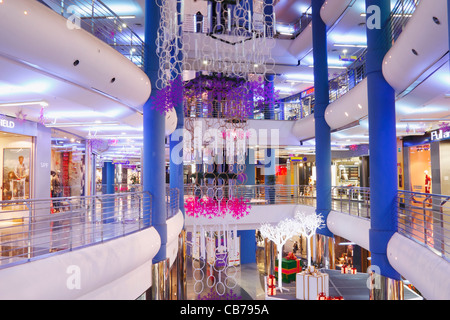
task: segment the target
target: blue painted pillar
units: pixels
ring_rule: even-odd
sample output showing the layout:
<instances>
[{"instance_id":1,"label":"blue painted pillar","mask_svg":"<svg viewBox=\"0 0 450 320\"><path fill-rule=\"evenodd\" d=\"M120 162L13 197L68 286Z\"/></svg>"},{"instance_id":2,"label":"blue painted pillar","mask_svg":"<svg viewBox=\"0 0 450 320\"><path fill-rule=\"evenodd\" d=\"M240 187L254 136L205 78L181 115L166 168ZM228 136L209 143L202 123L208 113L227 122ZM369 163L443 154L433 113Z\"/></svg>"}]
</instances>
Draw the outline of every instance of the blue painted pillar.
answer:
<instances>
[{"instance_id":1,"label":"blue painted pillar","mask_svg":"<svg viewBox=\"0 0 450 320\"><path fill-rule=\"evenodd\" d=\"M274 15L273 0L264 0L264 9L265 21L266 27L265 25L266 36L271 37L275 35Z\"/></svg>"},{"instance_id":2,"label":"blue painted pillar","mask_svg":"<svg viewBox=\"0 0 450 320\"><path fill-rule=\"evenodd\" d=\"M241 264L256 263L256 251L257 247L256 238L256 230L237 230L237 236L240 237L240 256Z\"/></svg>"},{"instance_id":3,"label":"blue painted pillar","mask_svg":"<svg viewBox=\"0 0 450 320\"><path fill-rule=\"evenodd\" d=\"M382 276L395 280L400 280L400 276L397 271L393 269L387 258L387 243L397 230L397 168L396 139L395 92L382 75L382 62L391 45L390 38L389 18L391 0L366 0L366 9L373 5L380 9L381 15L375 18L381 19L381 28L367 28L367 41L368 45L366 59L367 84L368 88L368 99L370 163L371 228L369 233L371 257L371 264L378 267ZM367 10L367 19L372 19L372 10Z\"/></svg>"},{"instance_id":4,"label":"blue painted pillar","mask_svg":"<svg viewBox=\"0 0 450 320\"><path fill-rule=\"evenodd\" d=\"M105 194L114 194L115 192L114 186L115 182L115 165L111 162L113 161L105 161L102 168L102 185L103 185L102 189L102 193Z\"/></svg>"},{"instance_id":5,"label":"blue painted pillar","mask_svg":"<svg viewBox=\"0 0 450 320\"><path fill-rule=\"evenodd\" d=\"M175 132L170 136L170 161L169 165L170 173L170 187L173 188L178 189L179 193L179 207L183 214L185 213L184 202L184 174L183 151L183 138L184 122L183 89L183 71L181 62L183 58L183 54L181 50L182 46L181 39L178 39L176 46L179 50L171 53L178 61L175 67L177 76L175 79L175 86L176 90L174 93L174 101L177 118L177 124ZM181 25L182 21L181 10L181 0L177 0L177 8L179 32L181 33Z\"/></svg>"},{"instance_id":6,"label":"blue painted pillar","mask_svg":"<svg viewBox=\"0 0 450 320\"><path fill-rule=\"evenodd\" d=\"M264 111L264 119L267 120L274 120L274 109L275 105L274 96L274 75L272 74L266 74L265 77L266 78L265 85L266 96L268 100L266 103Z\"/></svg>"},{"instance_id":7,"label":"blue painted pillar","mask_svg":"<svg viewBox=\"0 0 450 320\"><path fill-rule=\"evenodd\" d=\"M312 3L312 22L313 44L314 74L315 100L314 112L315 126L316 160L316 173L317 177L316 184L317 204L316 213L322 215L325 222L331 209L331 133L330 128L325 119L325 111L329 103L328 68L327 43L327 28L320 16L320 10L325 0L314 0ZM326 227L318 230L318 233L326 236L333 237L333 233Z\"/></svg>"},{"instance_id":8,"label":"blue painted pillar","mask_svg":"<svg viewBox=\"0 0 450 320\"><path fill-rule=\"evenodd\" d=\"M246 185L255 185L256 183L255 161L255 150L249 148L246 156L245 165L245 173L247 178Z\"/></svg>"},{"instance_id":9,"label":"blue painted pillar","mask_svg":"<svg viewBox=\"0 0 450 320\"><path fill-rule=\"evenodd\" d=\"M102 170L102 194L105 195L114 195L115 191L115 186L114 188L115 180L115 165L110 161L105 161ZM114 215L115 207L114 200L113 196L103 197L102 204L102 219L103 223L110 223L114 222Z\"/></svg>"},{"instance_id":10,"label":"blue painted pillar","mask_svg":"<svg viewBox=\"0 0 450 320\"><path fill-rule=\"evenodd\" d=\"M148 226L151 220L152 226L157 230L161 238L161 248L152 261L155 263L165 260L166 256L167 232L166 216L165 167L165 115L161 113L153 108L153 99L158 91L155 86L158 78L159 60L156 53L157 49L155 42L160 20L160 10L155 0L146 0L145 13L145 52L144 71L151 80L152 88L152 92L151 96L143 108L143 124L144 128L143 135L144 140L143 147L143 191L151 193L151 213L148 209L149 202L144 200L144 224Z\"/></svg>"},{"instance_id":11,"label":"blue painted pillar","mask_svg":"<svg viewBox=\"0 0 450 320\"><path fill-rule=\"evenodd\" d=\"M275 187L268 187L270 186L274 186L276 182L276 167L277 163L276 154L276 149L270 147L273 141L271 134L269 138L268 136L267 147L264 156L264 170L266 190L265 191L265 197L268 203L275 203ZM267 100L264 113L264 119L274 120L274 74L265 74L266 82L266 89L265 87Z\"/></svg>"}]
</instances>

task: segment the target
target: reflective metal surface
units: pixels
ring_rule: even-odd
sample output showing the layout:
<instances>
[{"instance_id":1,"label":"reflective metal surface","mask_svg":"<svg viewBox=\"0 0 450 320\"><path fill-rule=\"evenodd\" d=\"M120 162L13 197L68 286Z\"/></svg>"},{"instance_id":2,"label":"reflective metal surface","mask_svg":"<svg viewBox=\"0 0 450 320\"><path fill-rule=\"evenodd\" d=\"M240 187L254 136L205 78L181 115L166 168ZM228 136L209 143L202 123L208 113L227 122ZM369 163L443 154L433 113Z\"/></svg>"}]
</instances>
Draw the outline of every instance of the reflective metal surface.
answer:
<instances>
[{"instance_id":1,"label":"reflective metal surface","mask_svg":"<svg viewBox=\"0 0 450 320\"><path fill-rule=\"evenodd\" d=\"M170 263L169 259L167 259L156 263L153 263L152 268L152 291L151 289L152 296L152 300L169 300L170 290L170 279L169 274L170 270L169 269Z\"/></svg>"},{"instance_id":2,"label":"reflective metal surface","mask_svg":"<svg viewBox=\"0 0 450 320\"><path fill-rule=\"evenodd\" d=\"M383 301L390 300L404 300L404 287L402 281L392 279L378 274L373 272L370 276L370 300L379 300Z\"/></svg>"},{"instance_id":3,"label":"reflective metal surface","mask_svg":"<svg viewBox=\"0 0 450 320\"><path fill-rule=\"evenodd\" d=\"M119 237L144 229L144 212L150 213L146 219L151 220L151 197L148 192L130 193L76 197L63 197L44 199L19 199L7 201L0 201L0 210L2 214L0 218L0 268L26 262L55 253L73 250Z\"/></svg>"},{"instance_id":4,"label":"reflective metal surface","mask_svg":"<svg viewBox=\"0 0 450 320\"><path fill-rule=\"evenodd\" d=\"M179 236L178 240L178 244L177 269L177 300L186 300L187 296L187 271L186 248L186 231L182 230Z\"/></svg>"}]
</instances>

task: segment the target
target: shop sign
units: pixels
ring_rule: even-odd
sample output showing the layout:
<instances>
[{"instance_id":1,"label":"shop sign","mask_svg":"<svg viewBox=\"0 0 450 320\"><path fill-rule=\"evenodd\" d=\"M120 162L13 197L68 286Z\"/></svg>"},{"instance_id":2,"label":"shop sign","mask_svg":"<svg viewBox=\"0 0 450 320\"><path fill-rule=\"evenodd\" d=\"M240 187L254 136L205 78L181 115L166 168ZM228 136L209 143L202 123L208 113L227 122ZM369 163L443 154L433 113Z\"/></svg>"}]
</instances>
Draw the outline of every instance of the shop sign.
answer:
<instances>
[{"instance_id":1,"label":"shop sign","mask_svg":"<svg viewBox=\"0 0 450 320\"><path fill-rule=\"evenodd\" d=\"M303 98L312 94L315 92L315 88L313 87L307 90L302 92L301 94L301 98Z\"/></svg>"},{"instance_id":2,"label":"shop sign","mask_svg":"<svg viewBox=\"0 0 450 320\"><path fill-rule=\"evenodd\" d=\"M436 141L450 138L450 132L443 132L443 130L436 130L431 132L431 141Z\"/></svg>"},{"instance_id":3,"label":"shop sign","mask_svg":"<svg viewBox=\"0 0 450 320\"><path fill-rule=\"evenodd\" d=\"M301 161L305 162L307 161L307 157L292 157L291 155L290 160L290 161L295 162Z\"/></svg>"},{"instance_id":4,"label":"shop sign","mask_svg":"<svg viewBox=\"0 0 450 320\"><path fill-rule=\"evenodd\" d=\"M15 126L15 122L11 120L1 119L0 120L0 127L9 128L14 128Z\"/></svg>"},{"instance_id":5,"label":"shop sign","mask_svg":"<svg viewBox=\"0 0 450 320\"><path fill-rule=\"evenodd\" d=\"M113 159L112 164L116 165L115 164L129 165L130 163L130 161L128 160L114 160Z\"/></svg>"}]
</instances>

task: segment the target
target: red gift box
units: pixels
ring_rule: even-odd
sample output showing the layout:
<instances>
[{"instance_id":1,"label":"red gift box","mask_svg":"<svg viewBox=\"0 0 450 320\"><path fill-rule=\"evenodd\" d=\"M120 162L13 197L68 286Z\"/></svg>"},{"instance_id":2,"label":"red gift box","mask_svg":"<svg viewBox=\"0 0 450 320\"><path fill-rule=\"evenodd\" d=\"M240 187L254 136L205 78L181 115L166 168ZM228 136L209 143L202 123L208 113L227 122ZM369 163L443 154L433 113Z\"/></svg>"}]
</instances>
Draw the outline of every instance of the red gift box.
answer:
<instances>
[{"instance_id":1,"label":"red gift box","mask_svg":"<svg viewBox=\"0 0 450 320\"><path fill-rule=\"evenodd\" d=\"M274 275L269 275L267 279L267 284L269 287L272 286L276 286L276 279Z\"/></svg>"},{"instance_id":2,"label":"red gift box","mask_svg":"<svg viewBox=\"0 0 450 320\"><path fill-rule=\"evenodd\" d=\"M290 251L286 258L288 260L297 260L297 257L291 252Z\"/></svg>"},{"instance_id":3,"label":"red gift box","mask_svg":"<svg viewBox=\"0 0 450 320\"><path fill-rule=\"evenodd\" d=\"M351 268L350 271L351 274L357 274L357 269L355 268Z\"/></svg>"},{"instance_id":4,"label":"red gift box","mask_svg":"<svg viewBox=\"0 0 450 320\"><path fill-rule=\"evenodd\" d=\"M318 296L318 300L327 300L327 295L326 297L325 293L321 292Z\"/></svg>"},{"instance_id":5,"label":"red gift box","mask_svg":"<svg viewBox=\"0 0 450 320\"><path fill-rule=\"evenodd\" d=\"M348 271L348 266L347 265L343 265L341 268L341 274L346 274Z\"/></svg>"},{"instance_id":6,"label":"red gift box","mask_svg":"<svg viewBox=\"0 0 450 320\"><path fill-rule=\"evenodd\" d=\"M276 294L276 287L274 286L269 286L267 289L267 295L270 296L275 296Z\"/></svg>"}]
</instances>

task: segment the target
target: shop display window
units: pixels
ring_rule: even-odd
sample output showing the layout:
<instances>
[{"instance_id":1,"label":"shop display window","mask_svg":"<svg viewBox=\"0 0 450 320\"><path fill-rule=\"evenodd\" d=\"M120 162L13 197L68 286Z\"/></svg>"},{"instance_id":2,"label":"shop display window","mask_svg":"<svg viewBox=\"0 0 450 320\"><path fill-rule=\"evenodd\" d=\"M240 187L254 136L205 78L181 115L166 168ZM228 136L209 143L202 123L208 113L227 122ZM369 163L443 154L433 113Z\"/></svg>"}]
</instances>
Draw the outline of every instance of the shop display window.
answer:
<instances>
[{"instance_id":1,"label":"shop display window","mask_svg":"<svg viewBox=\"0 0 450 320\"><path fill-rule=\"evenodd\" d=\"M1 132L0 137L0 146L1 150L0 155L1 159L2 193L2 200L21 200L31 198L31 183L33 166L32 159L32 151L33 143L31 137Z\"/></svg>"},{"instance_id":2,"label":"shop display window","mask_svg":"<svg viewBox=\"0 0 450 320\"><path fill-rule=\"evenodd\" d=\"M409 147L409 172L410 178L411 188L413 192L426 193L432 193L431 186L431 156L430 147L429 143L424 145L421 145Z\"/></svg>"}]
</instances>

